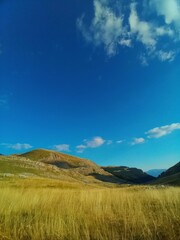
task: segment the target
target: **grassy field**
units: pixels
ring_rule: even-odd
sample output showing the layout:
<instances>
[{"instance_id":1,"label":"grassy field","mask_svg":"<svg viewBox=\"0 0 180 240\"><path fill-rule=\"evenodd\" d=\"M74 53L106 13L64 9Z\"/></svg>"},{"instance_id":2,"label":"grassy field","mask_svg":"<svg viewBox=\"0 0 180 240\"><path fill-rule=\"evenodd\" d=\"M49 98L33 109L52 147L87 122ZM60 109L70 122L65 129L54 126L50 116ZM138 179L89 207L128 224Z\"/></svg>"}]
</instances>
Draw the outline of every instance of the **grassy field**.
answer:
<instances>
[{"instance_id":1,"label":"grassy field","mask_svg":"<svg viewBox=\"0 0 180 240\"><path fill-rule=\"evenodd\" d=\"M180 235L180 231L179 227L180 221L180 188L169 187L165 188L146 187L146 186L137 187L107 188L95 188L91 187L74 189L66 185L64 189L55 184L50 187L31 188L29 184L28 187L17 187L13 186L9 187L3 183L0 186L0 239L27 240L33 239L38 240L119 240L154 240L158 239L167 240L177 240Z\"/></svg>"}]
</instances>

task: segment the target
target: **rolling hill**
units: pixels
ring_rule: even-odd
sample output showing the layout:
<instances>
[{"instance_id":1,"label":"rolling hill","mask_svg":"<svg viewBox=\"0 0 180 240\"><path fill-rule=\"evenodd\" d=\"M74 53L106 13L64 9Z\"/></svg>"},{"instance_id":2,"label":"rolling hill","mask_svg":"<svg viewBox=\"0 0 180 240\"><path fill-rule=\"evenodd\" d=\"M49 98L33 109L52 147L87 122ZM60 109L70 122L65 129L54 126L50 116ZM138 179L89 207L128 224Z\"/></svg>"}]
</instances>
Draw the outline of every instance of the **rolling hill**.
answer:
<instances>
[{"instance_id":1,"label":"rolling hill","mask_svg":"<svg viewBox=\"0 0 180 240\"><path fill-rule=\"evenodd\" d=\"M126 166L112 167L101 167L95 163L89 160L54 151L43 149L37 149L32 151L21 154L17 154L6 156L0 155L0 178L7 177L34 178L41 178L56 179L73 183L83 183L87 184L96 183L102 183L131 184L145 184L149 183L158 184L163 184L180 185L180 162L166 171L161 174L157 179L154 177L149 175L141 170L141 169L125 167Z\"/></svg>"},{"instance_id":2,"label":"rolling hill","mask_svg":"<svg viewBox=\"0 0 180 240\"><path fill-rule=\"evenodd\" d=\"M63 180L72 181L70 182L77 181L85 183L90 183L94 182L98 183L100 182L115 183L121 184L119 183L126 183L126 181L120 179L109 173L105 171L99 166L92 161L76 157L66 154L48 150L44 149L39 149L17 155L15 154L7 157L3 156L0 157L0 171L1 175L6 174L4 175L10 176L14 175L19 176L27 177L27 176L55 178Z\"/></svg>"},{"instance_id":3,"label":"rolling hill","mask_svg":"<svg viewBox=\"0 0 180 240\"><path fill-rule=\"evenodd\" d=\"M131 168L124 166L121 166L117 167L103 167L104 170L114 175L119 178L129 182L132 183L138 184L145 183L149 182L155 179L153 176L151 176L144 172L140 169L135 168Z\"/></svg>"},{"instance_id":4,"label":"rolling hill","mask_svg":"<svg viewBox=\"0 0 180 240\"><path fill-rule=\"evenodd\" d=\"M60 169L64 169L68 170L69 173L76 173L80 174L84 176L91 176L96 179L101 181L108 182L119 183L123 183L126 181L120 179L116 177L112 174L105 171L99 166L93 162L89 160L81 158L58 152L42 149L38 149L19 155L21 156L29 159L33 161L43 162L43 163L55 166L59 168Z\"/></svg>"}]
</instances>

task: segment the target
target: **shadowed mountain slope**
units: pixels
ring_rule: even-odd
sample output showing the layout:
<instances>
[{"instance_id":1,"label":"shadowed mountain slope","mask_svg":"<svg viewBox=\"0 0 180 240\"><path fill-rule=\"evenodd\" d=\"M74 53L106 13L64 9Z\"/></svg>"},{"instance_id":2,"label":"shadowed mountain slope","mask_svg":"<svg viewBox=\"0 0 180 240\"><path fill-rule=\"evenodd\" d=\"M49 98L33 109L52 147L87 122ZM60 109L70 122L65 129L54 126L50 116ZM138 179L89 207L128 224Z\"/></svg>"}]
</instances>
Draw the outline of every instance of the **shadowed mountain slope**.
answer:
<instances>
[{"instance_id":1,"label":"shadowed mountain slope","mask_svg":"<svg viewBox=\"0 0 180 240\"><path fill-rule=\"evenodd\" d=\"M161 178L170 176L174 174L180 173L180 162L179 162L173 166L172 167L168 169L159 176Z\"/></svg>"},{"instance_id":2,"label":"shadowed mountain slope","mask_svg":"<svg viewBox=\"0 0 180 240\"><path fill-rule=\"evenodd\" d=\"M103 167L104 170L110 173L111 173L117 177L121 178L119 179L123 179L128 182L138 184L145 183L149 182L155 179L154 177L149 175L141 170L141 169L125 167L126 166L121 166L117 167Z\"/></svg>"},{"instance_id":3,"label":"shadowed mountain slope","mask_svg":"<svg viewBox=\"0 0 180 240\"><path fill-rule=\"evenodd\" d=\"M167 170L160 175L153 183L154 184L163 184L176 185L180 185L180 162L178 162L178 163Z\"/></svg>"}]
</instances>

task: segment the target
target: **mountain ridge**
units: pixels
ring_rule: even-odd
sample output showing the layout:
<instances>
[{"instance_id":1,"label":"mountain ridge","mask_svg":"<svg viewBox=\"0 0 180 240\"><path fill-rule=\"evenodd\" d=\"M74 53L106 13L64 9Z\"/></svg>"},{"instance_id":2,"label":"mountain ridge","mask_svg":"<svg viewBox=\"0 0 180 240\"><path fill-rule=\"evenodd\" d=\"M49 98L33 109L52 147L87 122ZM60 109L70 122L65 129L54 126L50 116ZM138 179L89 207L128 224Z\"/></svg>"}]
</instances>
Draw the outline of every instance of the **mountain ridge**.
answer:
<instances>
[{"instance_id":1,"label":"mountain ridge","mask_svg":"<svg viewBox=\"0 0 180 240\"><path fill-rule=\"evenodd\" d=\"M174 185L180 185L180 162L178 162L178 163L174 165L161 174L153 183L153 184L157 184Z\"/></svg>"},{"instance_id":2,"label":"mountain ridge","mask_svg":"<svg viewBox=\"0 0 180 240\"><path fill-rule=\"evenodd\" d=\"M149 169L151 170L146 171L146 173L154 177L156 177L161 176L159 175L167 170L168 169Z\"/></svg>"},{"instance_id":3,"label":"mountain ridge","mask_svg":"<svg viewBox=\"0 0 180 240\"><path fill-rule=\"evenodd\" d=\"M157 178L151 176L144 172L140 169L136 168L132 168L124 166L110 166L102 167L90 160L55 151L41 148L20 154L13 154L8 156L0 155L0 162L1 166L0 171L0 175L4 174L8 176L14 174L18 174L22 175L22 173L26 176L42 176L55 178L62 179L66 179L70 181L91 182L95 182L99 183L102 182L120 184L174 184L178 186L180 177L180 162L170 168L163 173Z\"/></svg>"},{"instance_id":4,"label":"mountain ridge","mask_svg":"<svg viewBox=\"0 0 180 240\"><path fill-rule=\"evenodd\" d=\"M154 177L149 175L142 170L137 168L132 168L125 166L106 166L108 167L103 167L103 169L111 173L120 178L132 183L139 184L143 183L147 183L154 180L155 179Z\"/></svg>"}]
</instances>

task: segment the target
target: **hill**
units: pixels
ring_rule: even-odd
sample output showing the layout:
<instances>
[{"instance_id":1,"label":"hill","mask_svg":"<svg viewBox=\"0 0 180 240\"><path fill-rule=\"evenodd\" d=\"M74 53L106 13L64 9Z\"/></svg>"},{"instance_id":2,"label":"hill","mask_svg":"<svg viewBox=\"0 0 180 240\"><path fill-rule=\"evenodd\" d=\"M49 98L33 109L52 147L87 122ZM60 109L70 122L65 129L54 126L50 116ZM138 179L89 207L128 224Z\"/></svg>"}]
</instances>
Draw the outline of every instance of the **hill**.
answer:
<instances>
[{"instance_id":1,"label":"hill","mask_svg":"<svg viewBox=\"0 0 180 240\"><path fill-rule=\"evenodd\" d=\"M121 166L117 167L103 167L104 170L114 175L119 178L129 182L132 183L138 184L145 183L149 182L155 179L153 176L151 176L144 172L140 169L135 168L131 168L124 166Z\"/></svg>"},{"instance_id":2,"label":"hill","mask_svg":"<svg viewBox=\"0 0 180 240\"><path fill-rule=\"evenodd\" d=\"M178 162L178 163L167 170L160 175L153 183L154 184L163 184L176 185L180 185L180 162Z\"/></svg>"},{"instance_id":3,"label":"hill","mask_svg":"<svg viewBox=\"0 0 180 240\"><path fill-rule=\"evenodd\" d=\"M97 182L120 183L127 183L124 180L116 177L110 173L105 171L99 166L92 161L62 153L54 151L43 149L39 149L17 155L13 155L8 158L11 159L15 159L15 161L6 161L6 165L10 163L9 168L14 168L14 163L18 164L18 168L25 166L24 173L28 169L27 164L30 165L31 170L33 168L37 175L38 169L42 166L47 169L47 172L43 171L44 175L48 175L54 178L55 177L63 176L65 178L69 177L80 181L89 183L90 182ZM54 171L56 172L56 176L54 176Z\"/></svg>"},{"instance_id":4,"label":"hill","mask_svg":"<svg viewBox=\"0 0 180 240\"><path fill-rule=\"evenodd\" d=\"M98 183L102 183L104 182L108 184L110 183L123 184L127 183L132 184L147 184L145 183L180 185L180 162L166 171L161 174L157 179L154 177L149 175L141 170L141 169L125 167L126 166L114 167L101 167L95 163L89 160L54 151L43 149L37 149L32 151L21 154L16 154L8 156L0 155L0 178L5 177L9 177L32 178L36 177L54 179L59 179L63 181L76 182L85 184Z\"/></svg>"},{"instance_id":5,"label":"hill","mask_svg":"<svg viewBox=\"0 0 180 240\"><path fill-rule=\"evenodd\" d=\"M157 177L162 173L166 171L168 169L152 169L145 172L148 173L146 174L153 176L153 177Z\"/></svg>"}]
</instances>

